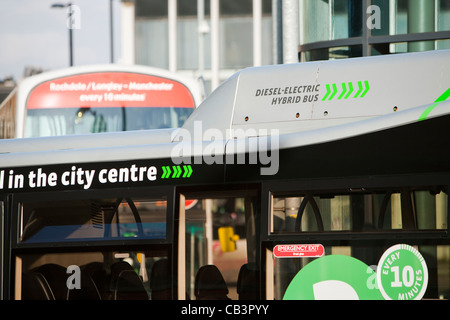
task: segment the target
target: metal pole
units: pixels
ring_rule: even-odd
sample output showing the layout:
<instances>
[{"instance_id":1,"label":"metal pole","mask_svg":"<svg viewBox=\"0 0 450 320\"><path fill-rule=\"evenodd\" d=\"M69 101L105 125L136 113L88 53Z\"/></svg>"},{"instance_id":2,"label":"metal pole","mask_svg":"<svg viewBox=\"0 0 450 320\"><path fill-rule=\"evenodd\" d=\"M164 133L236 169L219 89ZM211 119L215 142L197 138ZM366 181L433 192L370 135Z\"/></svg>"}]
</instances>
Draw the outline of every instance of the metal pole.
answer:
<instances>
[{"instance_id":1,"label":"metal pole","mask_svg":"<svg viewBox=\"0 0 450 320\"><path fill-rule=\"evenodd\" d=\"M121 56L120 61L124 64L135 64L135 10L134 1L122 1L121 4Z\"/></svg>"},{"instance_id":2,"label":"metal pole","mask_svg":"<svg viewBox=\"0 0 450 320\"><path fill-rule=\"evenodd\" d=\"M177 71L177 0L168 0L168 19L169 41L169 70L173 72Z\"/></svg>"},{"instance_id":3,"label":"metal pole","mask_svg":"<svg viewBox=\"0 0 450 320\"><path fill-rule=\"evenodd\" d=\"M113 31L113 0L110 0L110 62L113 63L114 61L114 50Z\"/></svg>"},{"instance_id":4,"label":"metal pole","mask_svg":"<svg viewBox=\"0 0 450 320\"><path fill-rule=\"evenodd\" d=\"M219 17L220 13L219 8L220 4L220 0L211 0L210 8L211 30L211 91L218 87L219 83L219 23Z\"/></svg>"},{"instance_id":5,"label":"metal pole","mask_svg":"<svg viewBox=\"0 0 450 320\"><path fill-rule=\"evenodd\" d=\"M74 27L74 22L73 17L74 11L73 13L72 3L63 4L59 3L51 4L51 8L67 8L68 10L68 14L67 27L69 30L69 65L73 67L73 45L72 30Z\"/></svg>"},{"instance_id":6,"label":"metal pole","mask_svg":"<svg viewBox=\"0 0 450 320\"><path fill-rule=\"evenodd\" d=\"M72 3L68 3L69 13L69 54L69 65L72 66L73 66L73 36L72 32L73 26L73 19L72 15L73 15L72 7Z\"/></svg>"},{"instance_id":7,"label":"metal pole","mask_svg":"<svg viewBox=\"0 0 450 320\"><path fill-rule=\"evenodd\" d=\"M273 42L273 64L282 64L283 60L282 49L282 3L281 5L282 0L272 0L272 24L273 38L272 36Z\"/></svg>"},{"instance_id":8,"label":"metal pole","mask_svg":"<svg viewBox=\"0 0 450 320\"><path fill-rule=\"evenodd\" d=\"M298 0L284 0L282 3L282 12L283 18L282 22L283 34L283 63L294 63L298 62L299 30L299 13Z\"/></svg>"},{"instance_id":9,"label":"metal pole","mask_svg":"<svg viewBox=\"0 0 450 320\"><path fill-rule=\"evenodd\" d=\"M429 0L408 0L408 33L414 33L433 32L435 24L435 1ZM417 42L408 42L408 52L417 52L422 51L435 50L434 41L421 41Z\"/></svg>"},{"instance_id":10,"label":"metal pole","mask_svg":"<svg viewBox=\"0 0 450 320\"><path fill-rule=\"evenodd\" d=\"M369 0L363 0L362 3L362 11L361 9L362 14L361 18L362 34L362 56L370 56L370 53L369 38L371 35L371 31L366 25L367 16L366 12L367 8L371 5L371 1ZM354 4L350 4L353 5L357 5L355 2Z\"/></svg>"},{"instance_id":11,"label":"metal pole","mask_svg":"<svg viewBox=\"0 0 450 320\"><path fill-rule=\"evenodd\" d=\"M73 47L72 40L73 42L72 37L72 28L69 28L69 44L70 66L73 66Z\"/></svg>"},{"instance_id":12,"label":"metal pole","mask_svg":"<svg viewBox=\"0 0 450 320\"><path fill-rule=\"evenodd\" d=\"M204 75L204 65L205 67L204 60L205 60L204 53L204 41L206 30L206 25L204 11L205 11L204 0L198 0L197 3L197 10L198 32L198 70L200 75Z\"/></svg>"},{"instance_id":13,"label":"metal pole","mask_svg":"<svg viewBox=\"0 0 450 320\"><path fill-rule=\"evenodd\" d=\"M212 199L205 199L204 203L205 205L205 213L206 217L205 228L205 235L207 247L207 263L209 264L213 264L213 227L212 206Z\"/></svg>"},{"instance_id":14,"label":"metal pole","mask_svg":"<svg viewBox=\"0 0 450 320\"><path fill-rule=\"evenodd\" d=\"M253 66L260 66L262 63L262 0L253 0Z\"/></svg>"}]
</instances>

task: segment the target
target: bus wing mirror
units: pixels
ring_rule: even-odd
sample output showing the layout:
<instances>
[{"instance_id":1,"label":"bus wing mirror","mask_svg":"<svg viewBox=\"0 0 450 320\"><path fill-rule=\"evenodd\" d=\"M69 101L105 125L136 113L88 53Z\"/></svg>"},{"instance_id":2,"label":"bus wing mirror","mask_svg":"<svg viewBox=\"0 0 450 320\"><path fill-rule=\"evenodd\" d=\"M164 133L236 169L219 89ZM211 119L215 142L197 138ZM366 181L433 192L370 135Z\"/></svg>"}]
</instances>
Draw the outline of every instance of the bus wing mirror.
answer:
<instances>
[{"instance_id":1,"label":"bus wing mirror","mask_svg":"<svg viewBox=\"0 0 450 320\"><path fill-rule=\"evenodd\" d=\"M221 248L223 252L232 252L236 250L236 241L239 240L239 235L234 234L234 232L233 227L220 227L218 230L218 235Z\"/></svg>"}]
</instances>

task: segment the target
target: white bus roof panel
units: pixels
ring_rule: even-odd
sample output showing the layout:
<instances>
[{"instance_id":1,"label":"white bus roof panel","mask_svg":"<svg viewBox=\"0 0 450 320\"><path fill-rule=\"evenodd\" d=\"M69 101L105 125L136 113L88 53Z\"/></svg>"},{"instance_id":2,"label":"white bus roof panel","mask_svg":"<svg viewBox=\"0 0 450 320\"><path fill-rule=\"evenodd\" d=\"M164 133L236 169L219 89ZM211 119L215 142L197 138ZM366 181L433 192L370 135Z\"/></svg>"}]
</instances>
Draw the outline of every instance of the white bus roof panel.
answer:
<instances>
[{"instance_id":1,"label":"white bus roof panel","mask_svg":"<svg viewBox=\"0 0 450 320\"><path fill-rule=\"evenodd\" d=\"M239 127L249 127L263 123L276 127L281 125L276 122L283 122L289 131L301 131L311 128L310 120L327 120L314 122L313 127L322 127L331 125L335 119L335 123L352 121L364 118L389 114L395 111L407 109L432 103L450 87L450 50L416 53L304 63L244 69L240 74L239 84L236 90L236 100L234 108L232 124Z\"/></svg>"}]
</instances>

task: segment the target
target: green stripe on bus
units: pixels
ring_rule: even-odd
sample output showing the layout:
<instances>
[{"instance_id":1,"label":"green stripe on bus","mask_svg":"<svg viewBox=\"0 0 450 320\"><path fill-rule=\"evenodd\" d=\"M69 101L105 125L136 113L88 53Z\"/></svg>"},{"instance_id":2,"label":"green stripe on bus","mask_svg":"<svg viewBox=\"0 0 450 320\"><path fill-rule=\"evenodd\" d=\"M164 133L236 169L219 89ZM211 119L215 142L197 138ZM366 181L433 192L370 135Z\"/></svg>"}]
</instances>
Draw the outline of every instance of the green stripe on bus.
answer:
<instances>
[{"instance_id":1,"label":"green stripe on bus","mask_svg":"<svg viewBox=\"0 0 450 320\"><path fill-rule=\"evenodd\" d=\"M345 99L348 99L353 92L354 90L353 85L350 81L349 83L349 91L347 95L346 94Z\"/></svg>"},{"instance_id":2,"label":"green stripe on bus","mask_svg":"<svg viewBox=\"0 0 450 320\"><path fill-rule=\"evenodd\" d=\"M347 91L346 83L342 83L342 86L343 90L341 94L338 98L338 100L340 100L346 95Z\"/></svg>"},{"instance_id":3,"label":"green stripe on bus","mask_svg":"<svg viewBox=\"0 0 450 320\"><path fill-rule=\"evenodd\" d=\"M367 81L363 82L365 83L365 89L363 93L361 94L361 98L364 98L366 94L367 94L370 89L369 82Z\"/></svg>"},{"instance_id":4,"label":"green stripe on bus","mask_svg":"<svg viewBox=\"0 0 450 320\"><path fill-rule=\"evenodd\" d=\"M161 176L161 179L168 179L173 178L171 179L186 178L190 178L193 172L191 165L175 166L162 166L162 170L163 172Z\"/></svg>"},{"instance_id":5,"label":"green stripe on bus","mask_svg":"<svg viewBox=\"0 0 450 320\"><path fill-rule=\"evenodd\" d=\"M344 99L345 100L349 99L353 93L356 87L358 90L353 98L364 98L370 89L369 81L361 81L355 82L355 87L352 82L348 82L348 87L346 82L340 83L342 87L342 92L338 96L336 95L339 93L338 84L336 83L330 84L326 84L326 93L321 101L327 101L325 100L331 101L337 96L337 99L340 100Z\"/></svg>"},{"instance_id":6,"label":"green stripe on bus","mask_svg":"<svg viewBox=\"0 0 450 320\"><path fill-rule=\"evenodd\" d=\"M355 94L354 98L358 98L361 93L362 93L364 89L361 81L358 81L358 88L359 88L356 94Z\"/></svg>"},{"instance_id":7,"label":"green stripe on bus","mask_svg":"<svg viewBox=\"0 0 450 320\"><path fill-rule=\"evenodd\" d=\"M338 93L337 84L332 84L333 92L329 99L330 100L332 100L336 95Z\"/></svg>"},{"instance_id":8,"label":"green stripe on bus","mask_svg":"<svg viewBox=\"0 0 450 320\"><path fill-rule=\"evenodd\" d=\"M322 101L325 101L327 99L331 92L330 85L328 84L326 84L326 88L327 92L323 98Z\"/></svg>"},{"instance_id":9,"label":"green stripe on bus","mask_svg":"<svg viewBox=\"0 0 450 320\"><path fill-rule=\"evenodd\" d=\"M418 121L422 121L427 119L428 115L432 112L433 109L443 102L447 100L450 96L450 88L445 92L431 105L422 113L418 120Z\"/></svg>"}]
</instances>

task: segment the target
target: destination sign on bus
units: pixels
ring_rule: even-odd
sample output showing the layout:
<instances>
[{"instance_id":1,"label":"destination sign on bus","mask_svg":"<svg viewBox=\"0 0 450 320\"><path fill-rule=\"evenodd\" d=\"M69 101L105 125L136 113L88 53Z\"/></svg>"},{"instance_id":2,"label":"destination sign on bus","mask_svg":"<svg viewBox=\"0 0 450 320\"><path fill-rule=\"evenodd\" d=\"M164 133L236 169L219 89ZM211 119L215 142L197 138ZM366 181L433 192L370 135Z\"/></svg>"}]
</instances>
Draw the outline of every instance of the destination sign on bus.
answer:
<instances>
[{"instance_id":1,"label":"destination sign on bus","mask_svg":"<svg viewBox=\"0 0 450 320\"><path fill-rule=\"evenodd\" d=\"M88 107L167 107L190 108L194 108L194 102L193 97L189 89L179 82L170 79L148 75L126 72L104 72L100 73L88 73L50 80L39 85L32 91L29 97L27 107L29 109L73 108Z\"/></svg>"},{"instance_id":2,"label":"destination sign on bus","mask_svg":"<svg viewBox=\"0 0 450 320\"><path fill-rule=\"evenodd\" d=\"M5 191L24 192L84 190L111 188L121 188L139 186L149 186L179 184L189 184L204 178L216 181L223 176L223 165L212 165L204 166L192 164L174 165L170 159L139 159L141 160L117 162L71 163L41 166L0 168L0 192Z\"/></svg>"},{"instance_id":3,"label":"destination sign on bus","mask_svg":"<svg viewBox=\"0 0 450 320\"><path fill-rule=\"evenodd\" d=\"M316 257L320 257L324 255L324 249L323 245L319 244L290 244L288 245L279 245L275 246L273 252L275 257L280 258L291 258Z\"/></svg>"}]
</instances>

